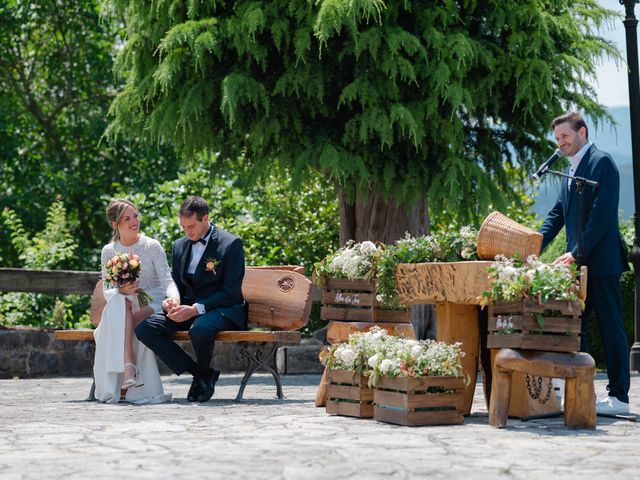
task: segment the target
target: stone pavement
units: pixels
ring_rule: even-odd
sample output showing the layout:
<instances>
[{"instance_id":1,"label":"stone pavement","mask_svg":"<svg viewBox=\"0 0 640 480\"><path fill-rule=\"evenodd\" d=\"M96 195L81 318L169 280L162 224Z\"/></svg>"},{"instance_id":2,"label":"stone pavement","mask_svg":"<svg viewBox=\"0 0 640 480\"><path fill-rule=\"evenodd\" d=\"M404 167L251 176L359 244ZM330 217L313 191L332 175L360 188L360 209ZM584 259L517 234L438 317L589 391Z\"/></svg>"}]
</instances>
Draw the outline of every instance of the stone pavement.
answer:
<instances>
[{"instance_id":1,"label":"stone pavement","mask_svg":"<svg viewBox=\"0 0 640 480\"><path fill-rule=\"evenodd\" d=\"M0 380L0 479L115 478L121 479L172 478L308 479L361 478L371 479L450 478L638 478L640 423L599 418L596 431L566 430L561 418L523 422L511 419L506 430L488 427L488 417L479 384L472 412L463 425L409 428L379 423L375 421L328 416L313 404L319 375L291 375L283 377L285 401L274 399L275 389L269 376L260 375L247 388L244 403L233 403L241 376L223 374L210 403L192 405L184 400L190 383L188 377L164 376L165 390L175 395L172 403L151 406L111 405L84 402L90 382L89 378L65 378ZM631 410L640 413L640 376L632 375ZM606 384L606 376L598 373L595 390L602 395Z\"/></svg>"}]
</instances>

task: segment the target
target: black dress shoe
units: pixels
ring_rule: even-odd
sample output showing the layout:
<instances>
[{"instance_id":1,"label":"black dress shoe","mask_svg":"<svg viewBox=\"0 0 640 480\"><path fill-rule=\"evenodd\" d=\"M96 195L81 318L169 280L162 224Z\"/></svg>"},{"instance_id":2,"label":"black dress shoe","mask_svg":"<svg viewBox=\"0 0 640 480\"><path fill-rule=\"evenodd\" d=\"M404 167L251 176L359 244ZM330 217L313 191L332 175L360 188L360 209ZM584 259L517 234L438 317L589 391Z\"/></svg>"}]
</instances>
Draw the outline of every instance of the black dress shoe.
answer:
<instances>
[{"instance_id":1,"label":"black dress shoe","mask_svg":"<svg viewBox=\"0 0 640 480\"><path fill-rule=\"evenodd\" d=\"M204 377L200 377L199 381L200 387L200 394L196 400L200 402L205 402L209 400L213 395L215 390L215 385L220 375L220 371L213 369L209 369L208 374Z\"/></svg>"},{"instance_id":2,"label":"black dress shoe","mask_svg":"<svg viewBox=\"0 0 640 480\"><path fill-rule=\"evenodd\" d=\"M189 402L193 402L197 401L199 396L201 393L201 383L198 377L194 376L191 386L188 392L187 399Z\"/></svg>"}]
</instances>

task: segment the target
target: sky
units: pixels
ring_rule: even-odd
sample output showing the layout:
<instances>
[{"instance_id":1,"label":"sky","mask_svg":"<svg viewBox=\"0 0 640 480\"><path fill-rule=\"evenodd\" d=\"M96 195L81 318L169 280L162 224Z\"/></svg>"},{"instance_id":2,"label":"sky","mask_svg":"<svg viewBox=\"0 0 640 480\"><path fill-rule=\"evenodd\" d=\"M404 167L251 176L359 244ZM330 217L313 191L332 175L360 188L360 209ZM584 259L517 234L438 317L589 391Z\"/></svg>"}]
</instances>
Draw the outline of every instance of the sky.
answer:
<instances>
[{"instance_id":1,"label":"sky","mask_svg":"<svg viewBox=\"0 0 640 480\"><path fill-rule=\"evenodd\" d=\"M617 66L614 61L609 61L597 66L597 80L594 85L597 91L599 102L609 107L629 106L628 87L628 80L626 68L626 64ZM600 32L601 36L616 43L624 59L626 59L626 50L625 29L622 22L625 12L625 8L620 4L619 0L599 0L599 3L606 8L620 13L623 17L618 20L614 20L613 24L608 26ZM640 18L640 4L635 7L635 14L636 18Z\"/></svg>"}]
</instances>

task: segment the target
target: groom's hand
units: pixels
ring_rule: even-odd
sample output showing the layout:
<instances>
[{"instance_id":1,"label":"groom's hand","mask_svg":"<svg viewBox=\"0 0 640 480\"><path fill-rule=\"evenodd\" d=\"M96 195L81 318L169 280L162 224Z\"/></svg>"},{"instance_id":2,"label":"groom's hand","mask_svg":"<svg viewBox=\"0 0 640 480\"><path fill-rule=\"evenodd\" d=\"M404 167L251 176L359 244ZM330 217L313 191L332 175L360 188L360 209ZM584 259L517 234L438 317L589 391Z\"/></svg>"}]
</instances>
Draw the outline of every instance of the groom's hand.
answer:
<instances>
[{"instance_id":1,"label":"groom's hand","mask_svg":"<svg viewBox=\"0 0 640 480\"><path fill-rule=\"evenodd\" d=\"M178 298L168 298L163 301L162 306L162 307L165 312L169 312L170 311L174 308L180 305L180 299Z\"/></svg>"},{"instance_id":2,"label":"groom's hand","mask_svg":"<svg viewBox=\"0 0 640 480\"><path fill-rule=\"evenodd\" d=\"M559 265L557 264L566 265L570 265L574 263L575 263L575 259L570 251L558 257L553 261L553 265Z\"/></svg>"},{"instance_id":3,"label":"groom's hand","mask_svg":"<svg viewBox=\"0 0 640 480\"><path fill-rule=\"evenodd\" d=\"M198 315L198 312L195 306L187 305L180 305L173 308L168 312L167 317L176 322L184 322Z\"/></svg>"}]
</instances>

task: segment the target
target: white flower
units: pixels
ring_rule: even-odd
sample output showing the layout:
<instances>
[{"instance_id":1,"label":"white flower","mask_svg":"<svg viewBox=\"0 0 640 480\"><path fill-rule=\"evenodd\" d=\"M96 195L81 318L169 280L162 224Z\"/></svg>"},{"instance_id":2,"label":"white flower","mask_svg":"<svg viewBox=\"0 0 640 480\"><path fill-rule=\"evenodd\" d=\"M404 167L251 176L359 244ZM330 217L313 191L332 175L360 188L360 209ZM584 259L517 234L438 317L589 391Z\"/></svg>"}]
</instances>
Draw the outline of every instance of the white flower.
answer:
<instances>
[{"instance_id":1,"label":"white flower","mask_svg":"<svg viewBox=\"0 0 640 480\"><path fill-rule=\"evenodd\" d=\"M514 267L510 265L507 265L502 271L503 275L507 277L514 277L518 275L518 270Z\"/></svg>"},{"instance_id":2,"label":"white flower","mask_svg":"<svg viewBox=\"0 0 640 480\"><path fill-rule=\"evenodd\" d=\"M354 351L350 349L346 348L342 350L340 354L340 358L343 362L347 364L352 365L356 357L356 355Z\"/></svg>"},{"instance_id":3,"label":"white flower","mask_svg":"<svg viewBox=\"0 0 640 480\"><path fill-rule=\"evenodd\" d=\"M338 271L341 272L344 264L345 258L341 255L339 255L332 259L332 260L329 265L329 268L334 271Z\"/></svg>"},{"instance_id":4,"label":"white flower","mask_svg":"<svg viewBox=\"0 0 640 480\"><path fill-rule=\"evenodd\" d=\"M375 331L371 331L371 336L372 340L376 341L381 339L382 337L386 335L386 331L381 329Z\"/></svg>"},{"instance_id":5,"label":"white flower","mask_svg":"<svg viewBox=\"0 0 640 480\"><path fill-rule=\"evenodd\" d=\"M368 364L370 367L375 369L378 364L379 357L378 354L376 354L374 355L368 359Z\"/></svg>"},{"instance_id":6,"label":"white flower","mask_svg":"<svg viewBox=\"0 0 640 480\"><path fill-rule=\"evenodd\" d=\"M470 258L471 258L473 252L472 252L470 248L466 247L462 249L461 253L461 257L466 260Z\"/></svg>"},{"instance_id":7,"label":"white flower","mask_svg":"<svg viewBox=\"0 0 640 480\"><path fill-rule=\"evenodd\" d=\"M385 359L381 362L380 367L380 369L382 373L387 373L392 368L393 364L393 362L389 359Z\"/></svg>"},{"instance_id":8,"label":"white flower","mask_svg":"<svg viewBox=\"0 0 640 480\"><path fill-rule=\"evenodd\" d=\"M374 254L378 251L374 243L370 241L365 241L361 243L360 250L362 254L369 255Z\"/></svg>"},{"instance_id":9,"label":"white flower","mask_svg":"<svg viewBox=\"0 0 640 480\"><path fill-rule=\"evenodd\" d=\"M422 352L422 348L420 345L416 345L411 348L411 355L415 358L417 358L420 354Z\"/></svg>"}]
</instances>

